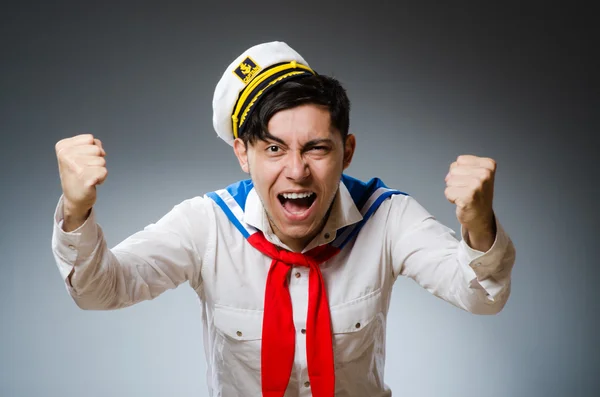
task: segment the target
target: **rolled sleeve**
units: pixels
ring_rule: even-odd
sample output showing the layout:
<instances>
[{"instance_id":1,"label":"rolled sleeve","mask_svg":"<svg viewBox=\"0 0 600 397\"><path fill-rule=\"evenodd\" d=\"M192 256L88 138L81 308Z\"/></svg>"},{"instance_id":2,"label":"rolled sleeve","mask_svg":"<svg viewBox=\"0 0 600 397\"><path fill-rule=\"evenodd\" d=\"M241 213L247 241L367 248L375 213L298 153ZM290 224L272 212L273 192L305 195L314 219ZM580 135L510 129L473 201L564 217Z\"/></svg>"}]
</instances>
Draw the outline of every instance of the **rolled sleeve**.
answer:
<instances>
[{"instance_id":1,"label":"rolled sleeve","mask_svg":"<svg viewBox=\"0 0 600 397\"><path fill-rule=\"evenodd\" d=\"M512 249L512 242L496 216L495 218L496 226L496 234L494 242L487 252L476 250L469 246L466 230L461 226L461 234L462 238L459 243L458 252L459 262L464 269L465 281L469 284L470 288L485 290L487 298L493 301L507 288L509 279L502 276L506 266L511 266L514 259L514 249Z\"/></svg>"},{"instance_id":2,"label":"rolled sleeve","mask_svg":"<svg viewBox=\"0 0 600 397\"><path fill-rule=\"evenodd\" d=\"M84 223L77 229L69 232L63 231L64 215L64 196L61 196L55 209L52 242L53 251L61 276L71 290L73 288L68 279L75 266L84 266L89 259L98 248L102 241L102 232L96 222L96 216L94 208Z\"/></svg>"}]
</instances>

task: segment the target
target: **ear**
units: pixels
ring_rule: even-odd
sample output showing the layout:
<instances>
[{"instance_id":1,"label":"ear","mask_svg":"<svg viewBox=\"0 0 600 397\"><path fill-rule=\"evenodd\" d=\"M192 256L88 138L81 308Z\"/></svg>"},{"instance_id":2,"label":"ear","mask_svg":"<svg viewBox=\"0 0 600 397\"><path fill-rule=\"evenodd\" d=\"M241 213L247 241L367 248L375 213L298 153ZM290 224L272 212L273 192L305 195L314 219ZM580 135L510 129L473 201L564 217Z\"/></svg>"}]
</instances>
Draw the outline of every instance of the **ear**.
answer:
<instances>
[{"instance_id":1,"label":"ear","mask_svg":"<svg viewBox=\"0 0 600 397\"><path fill-rule=\"evenodd\" d=\"M352 134L348 134L346 138L344 150L344 155L343 168L344 170L349 167L352 160L356 145L356 143L355 136Z\"/></svg>"},{"instance_id":2,"label":"ear","mask_svg":"<svg viewBox=\"0 0 600 397\"><path fill-rule=\"evenodd\" d=\"M233 149L235 154L238 159L241 168L244 172L249 173L248 160L248 155L246 146L243 141L238 137L233 143Z\"/></svg>"}]
</instances>

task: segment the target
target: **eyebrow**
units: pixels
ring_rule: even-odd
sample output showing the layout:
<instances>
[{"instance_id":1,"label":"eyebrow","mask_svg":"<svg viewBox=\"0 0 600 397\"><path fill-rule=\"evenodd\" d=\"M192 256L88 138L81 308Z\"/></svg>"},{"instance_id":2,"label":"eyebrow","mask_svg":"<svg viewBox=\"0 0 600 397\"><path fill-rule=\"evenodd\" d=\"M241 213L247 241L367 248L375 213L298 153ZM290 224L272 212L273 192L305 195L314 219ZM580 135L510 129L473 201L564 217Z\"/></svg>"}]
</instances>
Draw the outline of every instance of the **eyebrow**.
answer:
<instances>
[{"instance_id":1,"label":"eyebrow","mask_svg":"<svg viewBox=\"0 0 600 397\"><path fill-rule=\"evenodd\" d=\"M322 138L320 139L315 139L308 142L303 146L305 147L316 146L320 144L333 144L333 142L331 139L327 138Z\"/></svg>"},{"instance_id":2,"label":"eyebrow","mask_svg":"<svg viewBox=\"0 0 600 397\"><path fill-rule=\"evenodd\" d=\"M316 146L320 144L333 144L332 140L328 138L322 138L318 139L314 139L309 141L305 144L304 143L303 148L309 147ZM281 144L282 145L287 146L287 144L281 139L270 134L270 133L266 132L265 136L265 140L270 140Z\"/></svg>"},{"instance_id":3,"label":"eyebrow","mask_svg":"<svg viewBox=\"0 0 600 397\"><path fill-rule=\"evenodd\" d=\"M281 139L272 135L268 132L265 132L265 136L264 139L265 141L269 140L274 141L281 144L285 146L287 146L287 144Z\"/></svg>"}]
</instances>

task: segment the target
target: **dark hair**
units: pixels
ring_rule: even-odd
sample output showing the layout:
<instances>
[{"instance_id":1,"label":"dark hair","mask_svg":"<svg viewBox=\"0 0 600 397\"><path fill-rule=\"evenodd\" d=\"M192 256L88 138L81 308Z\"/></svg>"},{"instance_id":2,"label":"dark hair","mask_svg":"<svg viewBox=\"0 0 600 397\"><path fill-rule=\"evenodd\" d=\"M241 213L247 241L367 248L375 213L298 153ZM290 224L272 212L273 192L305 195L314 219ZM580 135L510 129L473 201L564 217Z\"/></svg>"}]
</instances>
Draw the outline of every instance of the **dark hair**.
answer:
<instances>
[{"instance_id":1,"label":"dark hair","mask_svg":"<svg viewBox=\"0 0 600 397\"><path fill-rule=\"evenodd\" d=\"M268 135L268 122L275 113L298 106L306 104L313 104L323 106L329 110L331 118L331 125L340 132L344 143L349 129L349 121L350 103L345 90L337 79L323 75L312 75L284 82L278 85L265 94L252 112L240 136L246 145L254 143L258 140L265 140Z\"/></svg>"}]
</instances>

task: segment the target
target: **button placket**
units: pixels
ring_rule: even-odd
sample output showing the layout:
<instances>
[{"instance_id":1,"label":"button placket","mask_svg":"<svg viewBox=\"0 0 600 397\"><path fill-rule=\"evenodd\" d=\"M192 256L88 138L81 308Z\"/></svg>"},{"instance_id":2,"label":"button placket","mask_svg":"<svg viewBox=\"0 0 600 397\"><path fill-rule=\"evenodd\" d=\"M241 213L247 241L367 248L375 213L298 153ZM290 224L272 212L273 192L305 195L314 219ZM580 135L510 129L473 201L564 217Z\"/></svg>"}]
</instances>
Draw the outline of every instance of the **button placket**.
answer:
<instances>
[{"instance_id":1,"label":"button placket","mask_svg":"<svg viewBox=\"0 0 600 397\"><path fill-rule=\"evenodd\" d=\"M308 283L309 269L305 267L301 266L296 266L292 268L292 270L290 278L292 279L289 281L295 284L303 284Z\"/></svg>"}]
</instances>

